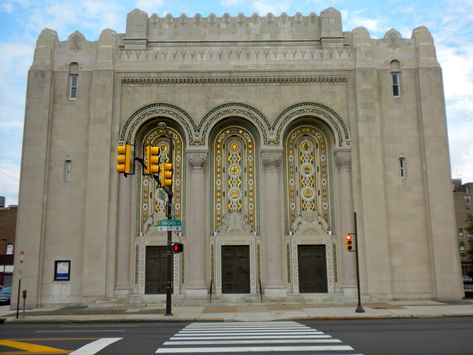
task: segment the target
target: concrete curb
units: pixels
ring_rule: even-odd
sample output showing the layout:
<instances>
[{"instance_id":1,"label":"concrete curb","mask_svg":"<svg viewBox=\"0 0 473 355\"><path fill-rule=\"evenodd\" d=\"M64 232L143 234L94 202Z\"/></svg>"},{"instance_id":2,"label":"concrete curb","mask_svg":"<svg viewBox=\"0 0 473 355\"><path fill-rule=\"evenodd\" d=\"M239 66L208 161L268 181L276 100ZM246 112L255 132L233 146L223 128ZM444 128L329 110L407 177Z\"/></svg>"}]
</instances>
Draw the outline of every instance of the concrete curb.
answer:
<instances>
[{"instance_id":1,"label":"concrete curb","mask_svg":"<svg viewBox=\"0 0 473 355\"><path fill-rule=\"evenodd\" d=\"M202 322L236 322L249 321L228 318L214 317L210 318L196 317L176 317L172 316L168 317L138 318L126 318L122 317L110 318L91 317L82 319L73 317L61 318L52 316L50 317L33 317L22 319L17 319L13 317L1 318L0 323L11 324L52 324L91 323L151 323L162 322L179 323ZM460 314L444 313L405 313L403 314L375 314L369 315L365 314L355 315L326 315L302 317L287 317L272 319L272 321L297 321L320 320L358 320L381 319L400 319L423 318L467 317L473 317L473 313Z\"/></svg>"}]
</instances>

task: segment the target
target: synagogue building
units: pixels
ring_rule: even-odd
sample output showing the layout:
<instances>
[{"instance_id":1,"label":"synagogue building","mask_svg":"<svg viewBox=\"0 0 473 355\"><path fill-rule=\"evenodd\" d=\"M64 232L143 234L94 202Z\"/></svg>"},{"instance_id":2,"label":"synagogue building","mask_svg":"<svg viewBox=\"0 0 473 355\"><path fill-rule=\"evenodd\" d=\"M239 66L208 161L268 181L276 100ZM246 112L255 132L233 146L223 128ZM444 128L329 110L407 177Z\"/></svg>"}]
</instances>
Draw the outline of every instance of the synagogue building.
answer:
<instances>
[{"instance_id":1,"label":"synagogue building","mask_svg":"<svg viewBox=\"0 0 473 355\"><path fill-rule=\"evenodd\" d=\"M156 16L136 9L128 14L125 34L105 28L96 42L75 31L63 42L53 30L44 28L38 39L28 81L15 261L14 293L21 277L21 289L27 289L29 306L107 302L160 303L166 290L167 233L156 228L167 215L167 197L154 177L143 173L142 160L147 146L159 147L160 160L172 163L172 218L182 222L182 230L172 232L172 240L184 244L184 252L173 255L173 300L208 300L210 291L219 301L272 299L319 302L353 302L356 298L355 252L347 249L345 235L352 232L358 249L362 296L367 300L417 299L461 299L463 295L451 183L442 75L429 29L416 27L408 39L392 28L380 39L373 39L363 26L348 32L342 29L340 12L330 7L319 14L267 16ZM120 174L115 170L118 145L130 145L130 174Z\"/></svg>"}]
</instances>

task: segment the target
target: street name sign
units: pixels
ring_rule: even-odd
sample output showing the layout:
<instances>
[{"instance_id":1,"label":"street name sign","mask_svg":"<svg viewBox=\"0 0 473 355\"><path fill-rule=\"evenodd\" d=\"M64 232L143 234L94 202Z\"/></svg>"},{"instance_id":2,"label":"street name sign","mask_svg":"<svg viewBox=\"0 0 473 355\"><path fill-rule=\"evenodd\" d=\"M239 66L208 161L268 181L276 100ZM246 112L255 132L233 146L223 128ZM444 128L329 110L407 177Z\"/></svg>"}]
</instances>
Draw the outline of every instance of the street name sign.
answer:
<instances>
[{"instance_id":1,"label":"street name sign","mask_svg":"<svg viewBox=\"0 0 473 355\"><path fill-rule=\"evenodd\" d=\"M178 232L182 231L182 223L180 220L174 219L165 219L158 221L158 224L156 225L157 229L157 231L171 231Z\"/></svg>"}]
</instances>

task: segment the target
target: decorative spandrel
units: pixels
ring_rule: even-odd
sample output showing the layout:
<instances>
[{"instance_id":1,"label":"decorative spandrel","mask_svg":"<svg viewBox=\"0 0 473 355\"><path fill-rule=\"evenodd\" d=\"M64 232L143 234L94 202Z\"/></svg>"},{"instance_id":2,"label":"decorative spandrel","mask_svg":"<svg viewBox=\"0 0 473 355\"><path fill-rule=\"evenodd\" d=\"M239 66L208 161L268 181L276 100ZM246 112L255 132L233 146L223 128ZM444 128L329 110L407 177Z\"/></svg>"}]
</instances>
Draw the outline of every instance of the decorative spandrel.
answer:
<instances>
[{"instance_id":1,"label":"decorative spandrel","mask_svg":"<svg viewBox=\"0 0 473 355\"><path fill-rule=\"evenodd\" d=\"M172 128L168 127L166 131L159 128L155 128L149 131L144 137L142 147L149 145L160 147L160 162L169 162L173 164L172 184L174 213L174 219L182 219L182 196L183 156L183 140L179 133ZM151 176L141 175L141 193L140 216L140 233L145 234L151 226L155 225L159 220L166 218L166 207L167 195L158 188L158 182ZM170 143L168 135L172 138L173 146L172 157L169 156L170 148Z\"/></svg>"},{"instance_id":2,"label":"decorative spandrel","mask_svg":"<svg viewBox=\"0 0 473 355\"><path fill-rule=\"evenodd\" d=\"M224 129L217 134L215 142L214 157L214 179L215 183L214 206L214 231L223 231L233 227L232 224L242 224L237 228L245 232L256 231L255 166L255 144L253 136L244 128L240 127L232 127Z\"/></svg>"},{"instance_id":3,"label":"decorative spandrel","mask_svg":"<svg viewBox=\"0 0 473 355\"><path fill-rule=\"evenodd\" d=\"M310 223L316 222L325 228L330 225L328 154L327 140L323 133L316 128L311 126L300 126L291 131L286 140L286 152L288 206L289 227L300 221L304 221Z\"/></svg>"}]
</instances>

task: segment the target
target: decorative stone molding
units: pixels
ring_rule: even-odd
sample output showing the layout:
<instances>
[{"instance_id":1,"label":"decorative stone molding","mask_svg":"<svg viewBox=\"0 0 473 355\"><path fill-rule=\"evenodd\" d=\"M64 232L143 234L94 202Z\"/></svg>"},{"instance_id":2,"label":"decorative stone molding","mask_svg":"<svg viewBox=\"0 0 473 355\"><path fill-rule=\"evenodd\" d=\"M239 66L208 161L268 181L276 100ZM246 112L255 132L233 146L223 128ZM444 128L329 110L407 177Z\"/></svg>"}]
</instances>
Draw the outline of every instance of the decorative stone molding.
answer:
<instances>
[{"instance_id":1,"label":"decorative stone molding","mask_svg":"<svg viewBox=\"0 0 473 355\"><path fill-rule=\"evenodd\" d=\"M262 149L261 152L262 161L265 168L272 169L277 169L280 165L282 157L282 149Z\"/></svg>"},{"instance_id":2,"label":"decorative stone molding","mask_svg":"<svg viewBox=\"0 0 473 355\"><path fill-rule=\"evenodd\" d=\"M133 113L121 128L119 137L119 141L124 142L134 142L136 134L140 127L147 121L160 116L170 118L178 122L183 127L187 142L194 143L195 140L194 133L198 129L190 115L179 107L173 105L162 103L155 103L146 106Z\"/></svg>"},{"instance_id":3,"label":"decorative stone molding","mask_svg":"<svg viewBox=\"0 0 473 355\"><path fill-rule=\"evenodd\" d=\"M198 150L200 151L193 150L189 150L189 148L186 152L187 158L190 164L193 168L203 168L204 165L207 160L208 156L208 150Z\"/></svg>"},{"instance_id":4,"label":"decorative stone molding","mask_svg":"<svg viewBox=\"0 0 473 355\"><path fill-rule=\"evenodd\" d=\"M297 118L305 116L315 116L323 120L332 130L336 140L336 144L340 147L351 145L351 140L349 127L347 125L344 121L335 111L324 105L319 103L306 102L294 105L284 110L276 119L272 129L273 134L270 139L273 144L279 144L281 137L281 135L285 127Z\"/></svg>"},{"instance_id":5,"label":"decorative stone molding","mask_svg":"<svg viewBox=\"0 0 473 355\"><path fill-rule=\"evenodd\" d=\"M332 48L316 49L309 47L296 48L292 47L280 48L245 48L237 47L206 49L200 48L173 48L159 49L155 48L143 49L117 49L117 59L122 62L154 62L161 61L174 62L178 61L183 62L216 62L241 61L259 61L276 62L292 60L295 61L304 61L311 60L319 62L332 61L336 60L343 61L351 61L353 56L353 50L350 48Z\"/></svg>"},{"instance_id":6,"label":"decorative stone molding","mask_svg":"<svg viewBox=\"0 0 473 355\"><path fill-rule=\"evenodd\" d=\"M242 103L227 103L216 107L207 113L200 122L198 127L199 133L199 139L196 144L205 146L212 127L221 120L232 116L246 119L252 123L257 127L261 137L266 143L268 140L268 133L270 125L268 120L260 111L253 107Z\"/></svg>"},{"instance_id":7,"label":"decorative stone molding","mask_svg":"<svg viewBox=\"0 0 473 355\"><path fill-rule=\"evenodd\" d=\"M335 151L335 159L336 163L339 168L344 168L350 170L351 170L351 150L342 149L344 150L340 149Z\"/></svg>"},{"instance_id":8,"label":"decorative stone molding","mask_svg":"<svg viewBox=\"0 0 473 355\"><path fill-rule=\"evenodd\" d=\"M322 76L316 75L318 76L267 76L253 77L255 76L241 77L128 77L122 78L122 85L178 85L183 84L187 85L192 84L196 84L200 85L205 84L284 84L324 83L330 84L337 83L347 83L347 77L342 75L326 75Z\"/></svg>"}]
</instances>

